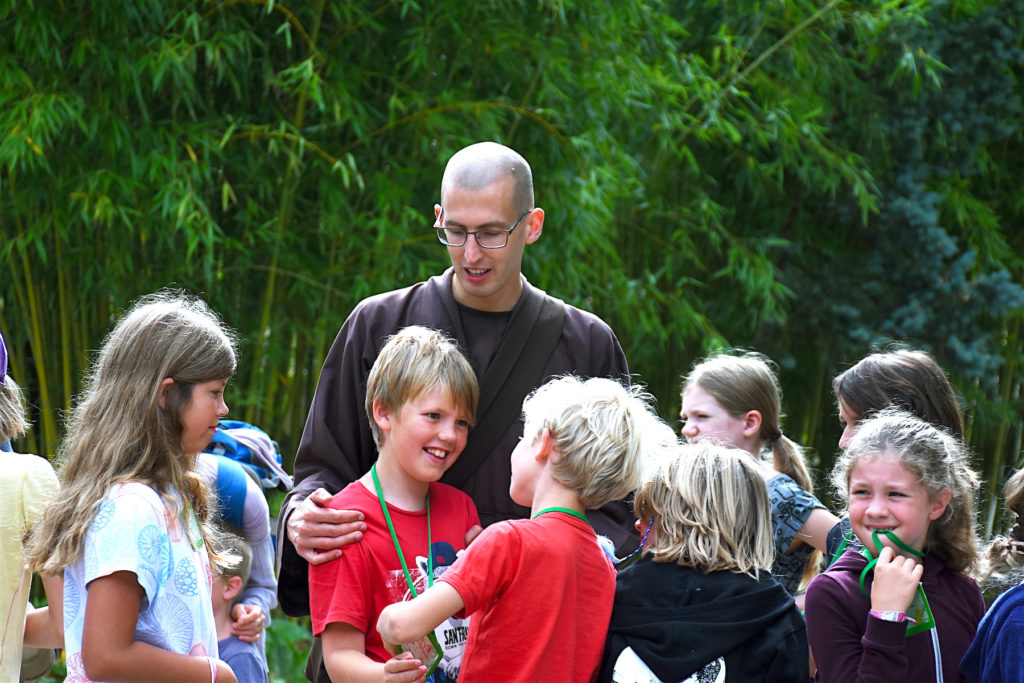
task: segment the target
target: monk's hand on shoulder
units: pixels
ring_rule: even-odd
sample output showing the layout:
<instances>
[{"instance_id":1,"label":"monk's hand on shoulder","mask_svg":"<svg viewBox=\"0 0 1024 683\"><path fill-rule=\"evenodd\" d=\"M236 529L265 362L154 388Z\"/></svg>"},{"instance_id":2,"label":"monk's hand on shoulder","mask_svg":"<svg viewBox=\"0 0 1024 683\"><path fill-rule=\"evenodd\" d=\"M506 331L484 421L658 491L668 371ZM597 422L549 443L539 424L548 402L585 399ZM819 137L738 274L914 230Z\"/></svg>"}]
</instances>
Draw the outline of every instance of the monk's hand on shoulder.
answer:
<instances>
[{"instance_id":1,"label":"monk's hand on shoulder","mask_svg":"<svg viewBox=\"0 0 1024 683\"><path fill-rule=\"evenodd\" d=\"M287 522L288 538L294 546L298 554L310 564L317 565L341 557L343 547L360 540L366 526L361 512L349 510L338 510L326 507L333 497L325 489L319 488L290 510Z\"/></svg>"},{"instance_id":2,"label":"monk's hand on shoulder","mask_svg":"<svg viewBox=\"0 0 1024 683\"><path fill-rule=\"evenodd\" d=\"M871 610L905 612L912 602L924 569L923 565L910 558L898 555L888 546L882 549L874 569L874 577L871 590Z\"/></svg>"}]
</instances>

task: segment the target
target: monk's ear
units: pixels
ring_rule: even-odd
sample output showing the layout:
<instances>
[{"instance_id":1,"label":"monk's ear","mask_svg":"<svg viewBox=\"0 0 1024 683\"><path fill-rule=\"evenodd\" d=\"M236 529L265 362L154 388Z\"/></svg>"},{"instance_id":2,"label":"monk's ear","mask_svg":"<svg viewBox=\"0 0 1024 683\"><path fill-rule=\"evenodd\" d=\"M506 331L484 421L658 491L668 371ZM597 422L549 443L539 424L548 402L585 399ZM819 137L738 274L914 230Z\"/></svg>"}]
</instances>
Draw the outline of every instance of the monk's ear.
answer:
<instances>
[{"instance_id":1,"label":"monk's ear","mask_svg":"<svg viewBox=\"0 0 1024 683\"><path fill-rule=\"evenodd\" d=\"M542 233L545 214L542 208L536 206L524 220L527 228L525 239L525 244L530 244L537 241L540 237Z\"/></svg>"}]
</instances>

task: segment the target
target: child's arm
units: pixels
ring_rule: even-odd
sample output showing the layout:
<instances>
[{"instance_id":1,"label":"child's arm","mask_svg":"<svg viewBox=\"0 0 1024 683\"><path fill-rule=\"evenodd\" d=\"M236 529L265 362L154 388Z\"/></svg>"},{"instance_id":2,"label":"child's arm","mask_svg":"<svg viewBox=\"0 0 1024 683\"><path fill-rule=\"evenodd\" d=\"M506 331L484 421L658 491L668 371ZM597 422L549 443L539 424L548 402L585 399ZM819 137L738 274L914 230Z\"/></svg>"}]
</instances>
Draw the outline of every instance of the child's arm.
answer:
<instances>
[{"instance_id":1,"label":"child's arm","mask_svg":"<svg viewBox=\"0 0 1024 683\"><path fill-rule=\"evenodd\" d=\"M848 582L843 586L828 572L813 579L807 590L805 614L808 640L817 666L819 679L839 683L851 682L874 683L917 680L909 666L905 635L908 624L883 620L869 614L869 610L892 611L905 611L911 602L923 568L911 560L895 556L891 548L884 547L874 570L870 600L863 599L855 585Z\"/></svg>"},{"instance_id":2,"label":"child's arm","mask_svg":"<svg viewBox=\"0 0 1024 683\"><path fill-rule=\"evenodd\" d=\"M30 610L26 616L24 636L24 644L39 648L62 648L64 644L63 617L62 603L63 599L63 578L59 576L43 576L42 581L47 601L47 605L41 608Z\"/></svg>"},{"instance_id":3,"label":"child's arm","mask_svg":"<svg viewBox=\"0 0 1024 683\"><path fill-rule=\"evenodd\" d=\"M432 631L446 619L465 608L465 604L459 593L450 585L441 580L414 600L388 605L382 612L377 623L377 628L390 652L395 644L410 643L422 638Z\"/></svg>"},{"instance_id":4,"label":"child's arm","mask_svg":"<svg viewBox=\"0 0 1024 683\"><path fill-rule=\"evenodd\" d=\"M349 624L341 622L332 622L326 626L320 636L323 647L323 661L331 680L335 683L378 683L383 680L392 683L415 683L424 681L427 667L407 653L394 657L384 664L371 660L365 653L365 636L362 631Z\"/></svg>"},{"instance_id":5,"label":"child's arm","mask_svg":"<svg viewBox=\"0 0 1024 683\"><path fill-rule=\"evenodd\" d=\"M803 525L801 526L790 545L787 552L794 552L803 542L826 554L828 547L828 536L833 527L839 524L840 519L827 510L822 508L816 508L811 511Z\"/></svg>"},{"instance_id":6,"label":"child's arm","mask_svg":"<svg viewBox=\"0 0 1024 683\"><path fill-rule=\"evenodd\" d=\"M135 680L162 683L184 682L207 683L212 679L210 661L216 666L218 683L238 683L228 664L221 661L175 653L135 640L134 636L144 592L133 572L119 571L92 580L88 585L85 620L82 642L82 654L86 675L92 680Z\"/></svg>"},{"instance_id":7,"label":"child's arm","mask_svg":"<svg viewBox=\"0 0 1024 683\"><path fill-rule=\"evenodd\" d=\"M260 488L251 477L246 477L246 493L243 508L243 536L249 542L252 551L251 574L231 612L232 622L232 634L247 642L257 642L265 629L269 626L271 609L277 604L277 583L274 573L274 549L270 532L268 504Z\"/></svg>"}]
</instances>

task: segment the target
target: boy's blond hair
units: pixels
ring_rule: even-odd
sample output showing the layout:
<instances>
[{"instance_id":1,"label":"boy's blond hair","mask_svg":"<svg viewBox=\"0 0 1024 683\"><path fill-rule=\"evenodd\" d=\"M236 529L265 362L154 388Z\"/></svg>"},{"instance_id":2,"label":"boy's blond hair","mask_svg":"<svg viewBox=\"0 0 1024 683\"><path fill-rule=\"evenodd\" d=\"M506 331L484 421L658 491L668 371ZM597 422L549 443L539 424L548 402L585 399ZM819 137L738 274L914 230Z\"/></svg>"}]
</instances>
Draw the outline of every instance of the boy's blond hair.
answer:
<instances>
[{"instance_id":1,"label":"boy's blond hair","mask_svg":"<svg viewBox=\"0 0 1024 683\"><path fill-rule=\"evenodd\" d=\"M533 440L540 437L545 428L549 429L560 457L553 464L554 478L577 494L584 509L595 509L611 501L625 498L641 484L643 473L645 445L645 433L650 433L657 420L648 407L649 396L637 387L627 388L612 380L603 378L582 379L569 375L553 379L532 392L523 403L524 439Z\"/></svg>"},{"instance_id":2,"label":"boy's blond hair","mask_svg":"<svg viewBox=\"0 0 1024 683\"><path fill-rule=\"evenodd\" d=\"M252 557L251 545L237 529L232 526L226 525L219 530L216 541L222 554L226 556L234 556L237 561L233 564L227 564L216 567L215 573L221 579L226 580L236 576L241 578L243 588L248 581L251 573Z\"/></svg>"},{"instance_id":3,"label":"boy's blond hair","mask_svg":"<svg viewBox=\"0 0 1024 683\"><path fill-rule=\"evenodd\" d=\"M755 464L746 451L704 442L674 446L637 493L634 503L635 514L646 524L653 515L655 532L645 549L656 562L672 562L706 572L728 570L758 578L761 571L770 571L774 558L771 524L771 510L767 487Z\"/></svg>"},{"instance_id":4,"label":"boy's blond hair","mask_svg":"<svg viewBox=\"0 0 1024 683\"><path fill-rule=\"evenodd\" d=\"M373 403L379 399L383 407L393 413L397 413L405 403L428 391L437 388L463 412L472 425L475 421L479 392L476 374L454 341L438 331L415 325L403 328L389 338L373 365L367 380L365 407L376 446L379 450L383 441L383 432L374 420Z\"/></svg>"}]
</instances>

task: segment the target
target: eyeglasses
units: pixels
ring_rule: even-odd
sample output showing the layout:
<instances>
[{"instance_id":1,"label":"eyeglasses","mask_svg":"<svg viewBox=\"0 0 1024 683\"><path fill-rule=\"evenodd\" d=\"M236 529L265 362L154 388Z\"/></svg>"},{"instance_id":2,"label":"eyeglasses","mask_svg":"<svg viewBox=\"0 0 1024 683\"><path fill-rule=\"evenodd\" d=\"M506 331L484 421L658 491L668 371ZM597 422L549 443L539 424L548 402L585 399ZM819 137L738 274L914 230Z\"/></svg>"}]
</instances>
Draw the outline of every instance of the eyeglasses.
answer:
<instances>
[{"instance_id":1,"label":"eyeglasses","mask_svg":"<svg viewBox=\"0 0 1024 683\"><path fill-rule=\"evenodd\" d=\"M479 246L486 249L498 249L506 246L510 235L525 217L535 209L530 208L523 212L508 229L489 229L474 231L468 231L463 229L444 227L443 208L434 226L437 237L442 244L453 247L460 247L465 245L469 235L474 235Z\"/></svg>"}]
</instances>

